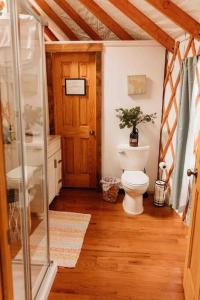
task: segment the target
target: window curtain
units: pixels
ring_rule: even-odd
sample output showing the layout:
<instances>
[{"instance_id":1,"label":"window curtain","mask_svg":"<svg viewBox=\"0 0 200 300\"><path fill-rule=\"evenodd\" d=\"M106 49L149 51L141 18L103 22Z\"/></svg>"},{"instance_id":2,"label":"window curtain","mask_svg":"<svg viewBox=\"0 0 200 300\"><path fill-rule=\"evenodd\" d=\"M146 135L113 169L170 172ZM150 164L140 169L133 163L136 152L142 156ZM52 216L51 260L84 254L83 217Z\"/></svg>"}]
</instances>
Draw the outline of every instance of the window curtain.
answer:
<instances>
[{"instance_id":1,"label":"window curtain","mask_svg":"<svg viewBox=\"0 0 200 300\"><path fill-rule=\"evenodd\" d=\"M197 57L191 57L184 60L182 64L181 73L181 85L180 92L179 111L179 115L177 127L176 148L175 152L176 158L174 171L173 175L172 190L171 198L172 196L172 205L174 209L178 209L179 212L183 212L184 209L188 200L188 192L187 175L186 171L188 164L190 160L190 156L191 150L193 146L192 139L193 141L193 132L194 104L194 95L193 90L195 77L195 73L197 64Z\"/></svg>"}]
</instances>

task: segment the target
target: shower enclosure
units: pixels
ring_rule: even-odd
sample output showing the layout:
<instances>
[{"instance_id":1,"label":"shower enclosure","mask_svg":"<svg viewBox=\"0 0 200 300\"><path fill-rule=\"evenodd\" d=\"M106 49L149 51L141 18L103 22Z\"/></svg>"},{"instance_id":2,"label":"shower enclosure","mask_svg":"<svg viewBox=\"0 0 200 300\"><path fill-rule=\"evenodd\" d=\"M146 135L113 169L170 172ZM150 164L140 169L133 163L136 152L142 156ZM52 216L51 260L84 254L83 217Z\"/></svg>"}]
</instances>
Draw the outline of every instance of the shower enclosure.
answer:
<instances>
[{"instance_id":1,"label":"shower enclosure","mask_svg":"<svg viewBox=\"0 0 200 300\"><path fill-rule=\"evenodd\" d=\"M10 245L12 261L12 271L14 295L14 299L41 299L41 289L51 267L49 255L47 182L47 160L46 153L47 149L46 134L46 92L43 25L39 17L34 15L27 1L5 0L3 8L0 12L0 92L1 114L3 133L5 164L6 168L5 173L7 184L7 196L9 219L9 225Z\"/></svg>"}]
</instances>

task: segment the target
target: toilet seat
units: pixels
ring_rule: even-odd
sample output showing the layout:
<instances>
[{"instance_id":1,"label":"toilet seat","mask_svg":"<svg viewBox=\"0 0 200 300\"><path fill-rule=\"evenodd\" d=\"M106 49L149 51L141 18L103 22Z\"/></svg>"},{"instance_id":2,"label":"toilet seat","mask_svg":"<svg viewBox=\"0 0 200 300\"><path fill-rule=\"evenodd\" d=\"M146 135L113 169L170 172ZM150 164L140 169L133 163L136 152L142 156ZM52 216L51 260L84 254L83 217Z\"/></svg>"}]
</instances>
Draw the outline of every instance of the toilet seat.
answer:
<instances>
[{"instance_id":1,"label":"toilet seat","mask_svg":"<svg viewBox=\"0 0 200 300\"><path fill-rule=\"evenodd\" d=\"M121 179L121 183L125 186L130 188L134 188L136 186L143 186L149 183L149 178L144 172L140 171L126 171L122 174Z\"/></svg>"}]
</instances>

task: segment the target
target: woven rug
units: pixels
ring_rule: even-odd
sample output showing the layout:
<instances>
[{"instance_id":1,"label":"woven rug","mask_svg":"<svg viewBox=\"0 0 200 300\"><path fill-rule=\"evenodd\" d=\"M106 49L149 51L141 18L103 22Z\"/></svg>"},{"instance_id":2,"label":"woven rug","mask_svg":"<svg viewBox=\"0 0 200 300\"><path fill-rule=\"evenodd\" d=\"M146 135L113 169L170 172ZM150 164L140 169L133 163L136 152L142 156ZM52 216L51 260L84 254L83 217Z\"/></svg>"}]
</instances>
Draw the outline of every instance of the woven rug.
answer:
<instances>
[{"instance_id":1,"label":"woven rug","mask_svg":"<svg viewBox=\"0 0 200 300\"><path fill-rule=\"evenodd\" d=\"M65 267L73 268L75 267L79 257L83 243L85 234L90 221L91 215L87 214L53 211L49 211L49 219L50 241L50 259L56 262L58 266ZM44 260L46 256L46 250L45 225L42 221L33 233L30 238L31 260L32 264L37 263L41 264ZM22 251L20 250L15 258L18 259L22 258Z\"/></svg>"},{"instance_id":2,"label":"woven rug","mask_svg":"<svg viewBox=\"0 0 200 300\"><path fill-rule=\"evenodd\" d=\"M73 268L75 267L79 257L83 243L85 234L90 221L91 215L87 214L64 212L50 211L49 217L50 223L50 254L51 260L56 261L59 267L60 266Z\"/></svg>"}]
</instances>

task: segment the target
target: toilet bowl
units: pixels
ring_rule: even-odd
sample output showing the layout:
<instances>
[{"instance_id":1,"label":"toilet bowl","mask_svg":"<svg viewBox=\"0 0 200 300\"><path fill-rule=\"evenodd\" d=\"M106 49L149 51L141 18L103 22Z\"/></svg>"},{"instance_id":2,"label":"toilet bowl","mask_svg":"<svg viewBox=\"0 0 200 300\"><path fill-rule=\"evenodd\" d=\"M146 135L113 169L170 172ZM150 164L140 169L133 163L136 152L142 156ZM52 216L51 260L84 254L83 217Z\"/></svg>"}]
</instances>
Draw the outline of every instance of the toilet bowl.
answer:
<instances>
[{"instance_id":1,"label":"toilet bowl","mask_svg":"<svg viewBox=\"0 0 200 300\"><path fill-rule=\"evenodd\" d=\"M125 192L125 196L123 200L123 208L126 213L130 215L137 215L143 213L143 194L146 192L149 185L149 178L144 172L140 171L124 171L121 178L121 183L123 188Z\"/></svg>"},{"instance_id":2,"label":"toilet bowl","mask_svg":"<svg viewBox=\"0 0 200 300\"><path fill-rule=\"evenodd\" d=\"M117 147L118 151L120 166L123 171L121 178L121 184L125 192L125 196L123 200L123 208L126 213L130 215L137 215L143 213L143 194L146 192L149 185L149 178L144 172L145 167L149 156L149 151L150 147L148 146L131 147L126 144L122 144Z\"/></svg>"}]
</instances>

